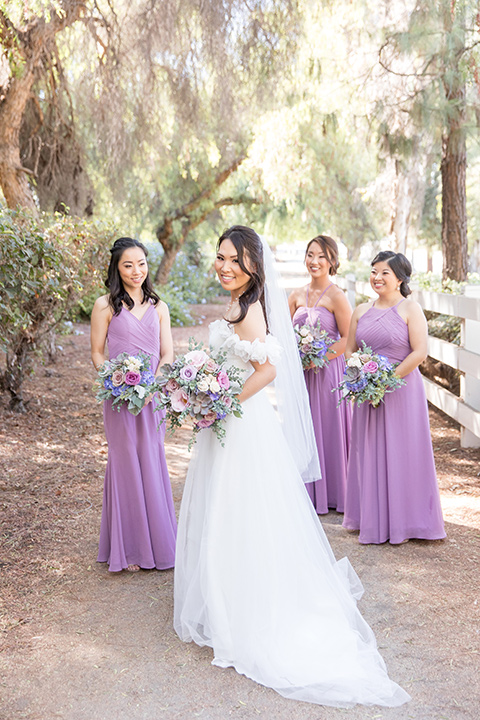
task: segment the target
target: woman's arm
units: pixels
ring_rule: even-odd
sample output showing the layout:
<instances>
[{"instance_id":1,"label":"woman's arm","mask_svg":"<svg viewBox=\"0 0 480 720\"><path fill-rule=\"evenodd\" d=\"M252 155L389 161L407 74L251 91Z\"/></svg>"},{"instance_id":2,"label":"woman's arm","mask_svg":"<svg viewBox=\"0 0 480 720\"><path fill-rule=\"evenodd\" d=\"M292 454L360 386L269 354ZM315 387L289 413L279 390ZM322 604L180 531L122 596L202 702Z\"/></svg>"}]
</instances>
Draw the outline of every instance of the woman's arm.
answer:
<instances>
[{"instance_id":1,"label":"woman's arm","mask_svg":"<svg viewBox=\"0 0 480 720\"><path fill-rule=\"evenodd\" d=\"M349 327L345 349L345 358L348 359L358 348L356 340L356 332L357 328L358 320L361 316L366 311L368 304L364 303L357 306L352 315Z\"/></svg>"},{"instance_id":2,"label":"woman's arm","mask_svg":"<svg viewBox=\"0 0 480 720\"><path fill-rule=\"evenodd\" d=\"M406 315L405 319L408 326L409 341L412 351L395 369L395 373L398 377L403 378L415 369L427 356L427 345L428 331L426 319L421 306L415 301L409 300L401 305L405 305Z\"/></svg>"},{"instance_id":3,"label":"woman's arm","mask_svg":"<svg viewBox=\"0 0 480 720\"><path fill-rule=\"evenodd\" d=\"M95 301L91 316L91 358L96 370L106 361L105 353L105 347L108 328L113 312L108 301L108 296L102 296Z\"/></svg>"},{"instance_id":4,"label":"woman's arm","mask_svg":"<svg viewBox=\"0 0 480 720\"><path fill-rule=\"evenodd\" d=\"M251 342L257 339L261 342L266 342L266 326L262 308L259 301L249 308L247 315L242 322L235 326L235 331L241 339ZM252 361L254 372L246 381L238 399L241 403L251 397L272 382L276 376L276 371L275 366L268 361L262 364Z\"/></svg>"},{"instance_id":5,"label":"woman's arm","mask_svg":"<svg viewBox=\"0 0 480 720\"><path fill-rule=\"evenodd\" d=\"M165 302L160 301L156 307L160 322L160 356L159 363L156 370L156 374L158 375L160 367L165 364L169 364L173 362L174 358L173 343L171 328L170 317L168 307Z\"/></svg>"},{"instance_id":6,"label":"woman's arm","mask_svg":"<svg viewBox=\"0 0 480 720\"><path fill-rule=\"evenodd\" d=\"M332 299L333 311L340 336L339 340L334 343L330 346L326 357L330 360L343 354L345 351L352 313L351 307L345 294L341 289L337 288Z\"/></svg>"}]
</instances>

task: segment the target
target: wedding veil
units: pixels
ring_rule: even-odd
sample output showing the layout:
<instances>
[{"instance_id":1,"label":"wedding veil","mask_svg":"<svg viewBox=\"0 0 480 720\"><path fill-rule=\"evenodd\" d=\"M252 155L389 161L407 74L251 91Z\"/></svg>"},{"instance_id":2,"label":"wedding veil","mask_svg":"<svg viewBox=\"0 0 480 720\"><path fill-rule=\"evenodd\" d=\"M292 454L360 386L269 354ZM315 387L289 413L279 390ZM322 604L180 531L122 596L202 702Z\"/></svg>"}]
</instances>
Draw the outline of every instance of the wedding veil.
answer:
<instances>
[{"instance_id":1,"label":"wedding veil","mask_svg":"<svg viewBox=\"0 0 480 720\"><path fill-rule=\"evenodd\" d=\"M265 239L261 237L264 259L265 279L265 298L269 332L276 337L283 350L280 361L276 365L275 391L278 410L283 431L291 452L304 482L312 482L321 478L321 473L308 396L303 374L303 371L288 307L286 294L280 284L274 257Z\"/></svg>"}]
</instances>

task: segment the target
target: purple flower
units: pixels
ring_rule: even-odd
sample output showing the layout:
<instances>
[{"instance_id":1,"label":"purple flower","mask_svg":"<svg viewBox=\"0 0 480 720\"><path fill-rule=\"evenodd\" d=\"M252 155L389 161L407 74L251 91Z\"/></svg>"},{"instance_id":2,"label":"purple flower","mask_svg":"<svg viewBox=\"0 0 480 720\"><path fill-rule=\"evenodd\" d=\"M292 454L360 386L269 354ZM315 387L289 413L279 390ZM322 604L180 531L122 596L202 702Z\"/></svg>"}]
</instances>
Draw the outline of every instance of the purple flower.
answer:
<instances>
[{"instance_id":1,"label":"purple flower","mask_svg":"<svg viewBox=\"0 0 480 720\"><path fill-rule=\"evenodd\" d=\"M114 387L112 381L110 377L106 377L104 381L104 386L106 389L113 390Z\"/></svg>"},{"instance_id":2,"label":"purple flower","mask_svg":"<svg viewBox=\"0 0 480 720\"><path fill-rule=\"evenodd\" d=\"M141 380L141 376L140 373L132 371L128 371L125 376L125 383L128 385L133 386L139 384Z\"/></svg>"},{"instance_id":3,"label":"purple flower","mask_svg":"<svg viewBox=\"0 0 480 720\"><path fill-rule=\"evenodd\" d=\"M367 379L363 376L356 382L346 382L345 384L347 388L350 392L359 392L365 388L365 387L368 383Z\"/></svg>"},{"instance_id":4,"label":"purple flower","mask_svg":"<svg viewBox=\"0 0 480 720\"><path fill-rule=\"evenodd\" d=\"M150 385L154 383L155 381L155 377L152 371L150 370L145 370L141 375L141 379L142 383L146 385Z\"/></svg>"},{"instance_id":5,"label":"purple flower","mask_svg":"<svg viewBox=\"0 0 480 720\"><path fill-rule=\"evenodd\" d=\"M379 367L377 363L373 360L369 360L363 367L363 372L369 374L373 374L377 372Z\"/></svg>"},{"instance_id":6,"label":"purple flower","mask_svg":"<svg viewBox=\"0 0 480 720\"><path fill-rule=\"evenodd\" d=\"M190 364L185 366L181 369L179 374L181 379L188 381L192 380L196 377L198 370L194 365Z\"/></svg>"},{"instance_id":7,"label":"purple flower","mask_svg":"<svg viewBox=\"0 0 480 720\"><path fill-rule=\"evenodd\" d=\"M115 386L112 390L112 396L117 397L122 394L123 389L119 386Z\"/></svg>"}]
</instances>

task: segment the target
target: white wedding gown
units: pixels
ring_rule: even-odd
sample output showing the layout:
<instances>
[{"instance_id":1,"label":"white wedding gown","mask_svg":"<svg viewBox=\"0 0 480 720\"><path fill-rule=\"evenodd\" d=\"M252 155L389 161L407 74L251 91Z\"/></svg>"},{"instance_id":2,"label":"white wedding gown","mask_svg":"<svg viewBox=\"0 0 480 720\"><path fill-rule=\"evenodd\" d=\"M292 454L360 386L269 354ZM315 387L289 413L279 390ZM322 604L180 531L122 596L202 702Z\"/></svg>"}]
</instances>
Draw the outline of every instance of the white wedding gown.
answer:
<instances>
[{"instance_id":1,"label":"white wedding gown","mask_svg":"<svg viewBox=\"0 0 480 720\"><path fill-rule=\"evenodd\" d=\"M363 588L346 558L337 563L286 443L280 423L265 391L261 391L243 403L243 418L228 417L224 448L210 430L200 431L187 476L178 529L175 572L175 629L181 639L213 647L215 665L234 668L240 673L286 697L326 705L348 707L354 704L398 706L410 699L407 693L389 678L372 631L355 606ZM245 377L254 370L249 361L276 363L280 349L275 339L268 335L266 343L241 341L227 321L219 320L210 325L210 343L214 350L221 348L227 352L227 362L246 369Z\"/></svg>"}]
</instances>

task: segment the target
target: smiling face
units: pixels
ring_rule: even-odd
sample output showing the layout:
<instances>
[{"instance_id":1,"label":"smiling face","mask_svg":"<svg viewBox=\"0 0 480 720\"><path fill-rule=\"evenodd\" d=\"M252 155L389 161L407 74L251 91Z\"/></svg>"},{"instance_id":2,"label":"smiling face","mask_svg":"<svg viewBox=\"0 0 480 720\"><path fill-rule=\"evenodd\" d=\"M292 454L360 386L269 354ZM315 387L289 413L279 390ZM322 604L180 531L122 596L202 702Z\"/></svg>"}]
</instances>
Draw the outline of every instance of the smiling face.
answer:
<instances>
[{"instance_id":1,"label":"smiling face","mask_svg":"<svg viewBox=\"0 0 480 720\"><path fill-rule=\"evenodd\" d=\"M134 247L125 249L120 258L118 264L118 271L125 290L131 294L131 290L139 290L148 274L148 266L145 254L141 248L137 247Z\"/></svg>"},{"instance_id":2,"label":"smiling face","mask_svg":"<svg viewBox=\"0 0 480 720\"><path fill-rule=\"evenodd\" d=\"M243 270L239 263L238 253L233 243L229 238L225 238L221 243L218 249L215 261L215 270L223 288L231 293L233 298L238 298L248 287L251 281L251 277ZM244 264L249 270L249 264L248 257L244 256Z\"/></svg>"},{"instance_id":3,"label":"smiling face","mask_svg":"<svg viewBox=\"0 0 480 720\"><path fill-rule=\"evenodd\" d=\"M398 289L400 283L389 264L385 261L375 263L372 268L370 278L370 283L375 292L380 296L386 296L400 291Z\"/></svg>"},{"instance_id":4,"label":"smiling face","mask_svg":"<svg viewBox=\"0 0 480 720\"><path fill-rule=\"evenodd\" d=\"M329 258L318 242L311 242L305 256L305 264L308 271L312 278L318 278L329 274L331 265Z\"/></svg>"}]
</instances>

